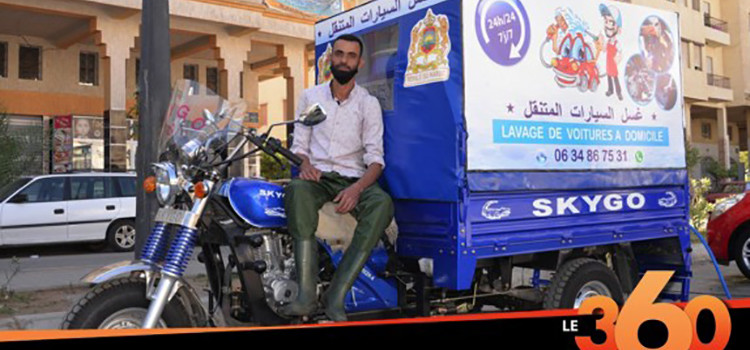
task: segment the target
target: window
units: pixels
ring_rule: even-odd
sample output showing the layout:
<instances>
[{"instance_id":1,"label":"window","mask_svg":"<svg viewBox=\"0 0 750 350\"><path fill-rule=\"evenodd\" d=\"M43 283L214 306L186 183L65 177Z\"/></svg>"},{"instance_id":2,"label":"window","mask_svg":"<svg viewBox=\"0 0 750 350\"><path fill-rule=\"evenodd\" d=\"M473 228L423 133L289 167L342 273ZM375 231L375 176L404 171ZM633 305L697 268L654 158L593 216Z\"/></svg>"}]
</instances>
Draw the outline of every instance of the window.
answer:
<instances>
[{"instance_id":1,"label":"window","mask_svg":"<svg viewBox=\"0 0 750 350\"><path fill-rule=\"evenodd\" d=\"M206 86L208 90L208 94L215 95L218 91L219 80L218 73L218 68L214 67L210 67L206 69Z\"/></svg>"},{"instance_id":2,"label":"window","mask_svg":"<svg viewBox=\"0 0 750 350\"><path fill-rule=\"evenodd\" d=\"M683 65L686 68L690 68L690 49L689 42L683 40L682 42L681 40L681 57Z\"/></svg>"},{"instance_id":3,"label":"window","mask_svg":"<svg viewBox=\"0 0 750 350\"><path fill-rule=\"evenodd\" d=\"M55 177L53 178L47 178L38 180L34 182L18 194L15 196L26 195L26 203L34 203L51 202L64 201L64 196L65 178L61 177Z\"/></svg>"},{"instance_id":4,"label":"window","mask_svg":"<svg viewBox=\"0 0 750 350\"><path fill-rule=\"evenodd\" d=\"M698 11L700 11L700 0L692 0L692 6L693 10Z\"/></svg>"},{"instance_id":5,"label":"window","mask_svg":"<svg viewBox=\"0 0 750 350\"><path fill-rule=\"evenodd\" d=\"M83 85L90 85L94 86L98 85L98 53L81 52L79 56L79 83Z\"/></svg>"},{"instance_id":6,"label":"window","mask_svg":"<svg viewBox=\"0 0 750 350\"><path fill-rule=\"evenodd\" d=\"M9 115L7 118L7 134L17 142L20 146L20 153L12 161L19 167L22 174L29 175L36 175L46 172L45 155L48 155L49 146L45 146L45 135L43 117L19 116ZM0 169L5 169L3 164Z\"/></svg>"},{"instance_id":7,"label":"window","mask_svg":"<svg viewBox=\"0 0 750 350\"><path fill-rule=\"evenodd\" d=\"M711 140L711 124L709 123L705 123L705 122L701 124L701 134L703 139L707 140Z\"/></svg>"},{"instance_id":8,"label":"window","mask_svg":"<svg viewBox=\"0 0 750 350\"><path fill-rule=\"evenodd\" d=\"M70 199L75 200L100 199L112 197L111 182L109 178L101 177L71 177L71 194Z\"/></svg>"},{"instance_id":9,"label":"window","mask_svg":"<svg viewBox=\"0 0 750 350\"><path fill-rule=\"evenodd\" d=\"M693 57L693 61L692 61L695 70L702 71L703 69L703 47L702 45L694 44Z\"/></svg>"},{"instance_id":10,"label":"window","mask_svg":"<svg viewBox=\"0 0 750 350\"><path fill-rule=\"evenodd\" d=\"M31 178L20 178L0 188L0 202L4 201L11 195L31 181Z\"/></svg>"},{"instance_id":11,"label":"window","mask_svg":"<svg viewBox=\"0 0 750 350\"><path fill-rule=\"evenodd\" d=\"M120 193L121 197L136 197L136 177L117 177L118 185L119 183Z\"/></svg>"},{"instance_id":12,"label":"window","mask_svg":"<svg viewBox=\"0 0 750 350\"><path fill-rule=\"evenodd\" d=\"M357 77L357 83L364 87L374 96L379 100L382 110L386 111L390 111L394 109L394 81L396 69L397 53L399 45L399 26L396 24L364 34L363 38L365 50L362 56L365 58L366 66L362 69Z\"/></svg>"},{"instance_id":13,"label":"window","mask_svg":"<svg viewBox=\"0 0 750 350\"><path fill-rule=\"evenodd\" d=\"M713 57L709 56L706 56L706 72L710 75L714 74L714 64Z\"/></svg>"},{"instance_id":14,"label":"window","mask_svg":"<svg viewBox=\"0 0 750 350\"><path fill-rule=\"evenodd\" d=\"M7 58L8 44L5 42L0 42L0 77L6 78L7 76Z\"/></svg>"},{"instance_id":15,"label":"window","mask_svg":"<svg viewBox=\"0 0 750 350\"><path fill-rule=\"evenodd\" d=\"M34 80L42 80L42 51L40 47L20 46L19 51L19 79Z\"/></svg>"},{"instance_id":16,"label":"window","mask_svg":"<svg viewBox=\"0 0 750 350\"><path fill-rule=\"evenodd\" d=\"M186 64L185 66L184 64L183 74L183 78L195 81L199 81L198 72L198 65L194 65Z\"/></svg>"},{"instance_id":17,"label":"window","mask_svg":"<svg viewBox=\"0 0 750 350\"><path fill-rule=\"evenodd\" d=\"M193 90L193 94L199 94L199 79L198 74L199 70L198 65L185 64L183 68L183 78L195 82L192 84Z\"/></svg>"}]
</instances>

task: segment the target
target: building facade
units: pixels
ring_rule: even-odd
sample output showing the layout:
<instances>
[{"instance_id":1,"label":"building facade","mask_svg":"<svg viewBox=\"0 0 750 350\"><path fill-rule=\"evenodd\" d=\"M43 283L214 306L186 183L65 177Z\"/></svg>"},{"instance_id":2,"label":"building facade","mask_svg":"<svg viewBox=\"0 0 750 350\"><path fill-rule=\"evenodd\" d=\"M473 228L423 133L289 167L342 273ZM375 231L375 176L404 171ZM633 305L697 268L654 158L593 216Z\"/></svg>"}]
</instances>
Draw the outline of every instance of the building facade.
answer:
<instances>
[{"instance_id":1,"label":"building facade","mask_svg":"<svg viewBox=\"0 0 750 350\"><path fill-rule=\"evenodd\" d=\"M141 0L0 0L0 110L7 115L11 131L36 142L34 150L26 150L31 161L27 171L34 174L52 172L60 154L69 156L71 170L134 170L137 139L137 78L140 67L140 42ZM260 128L293 116L283 111L294 110L294 104L302 90L312 83L313 27L316 16L283 7L273 1L251 0L170 0L171 80L191 78L229 99L244 99L248 106L248 126ZM71 117L72 149L58 153L53 137L58 117ZM241 170L245 175L259 176L259 162L257 158L246 163ZM262 113L261 106L281 109L279 114ZM264 87L275 89L271 93L260 92Z\"/></svg>"}]
</instances>

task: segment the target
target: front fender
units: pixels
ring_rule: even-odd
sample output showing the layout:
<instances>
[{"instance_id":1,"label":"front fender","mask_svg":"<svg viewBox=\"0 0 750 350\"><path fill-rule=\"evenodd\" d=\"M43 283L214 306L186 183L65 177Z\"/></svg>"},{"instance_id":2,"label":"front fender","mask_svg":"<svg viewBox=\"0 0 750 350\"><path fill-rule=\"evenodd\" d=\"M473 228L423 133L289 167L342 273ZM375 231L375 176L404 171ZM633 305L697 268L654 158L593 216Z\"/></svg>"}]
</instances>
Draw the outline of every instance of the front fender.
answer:
<instances>
[{"instance_id":1,"label":"front fender","mask_svg":"<svg viewBox=\"0 0 750 350\"><path fill-rule=\"evenodd\" d=\"M141 261L121 261L92 271L86 275L81 280L82 282L92 284L100 284L121 275L129 274L133 272L142 271L147 271L158 272L159 270L154 266L145 263Z\"/></svg>"},{"instance_id":2,"label":"front fender","mask_svg":"<svg viewBox=\"0 0 750 350\"><path fill-rule=\"evenodd\" d=\"M124 261L105 266L92 271L82 278L80 281L91 284L99 284L124 275L129 275L135 272L148 272L159 273L160 269L156 266L135 260L136 261ZM208 323L208 313L197 292L184 278L180 278L180 287L175 296L177 297L191 316L193 325L197 327L206 326Z\"/></svg>"}]
</instances>

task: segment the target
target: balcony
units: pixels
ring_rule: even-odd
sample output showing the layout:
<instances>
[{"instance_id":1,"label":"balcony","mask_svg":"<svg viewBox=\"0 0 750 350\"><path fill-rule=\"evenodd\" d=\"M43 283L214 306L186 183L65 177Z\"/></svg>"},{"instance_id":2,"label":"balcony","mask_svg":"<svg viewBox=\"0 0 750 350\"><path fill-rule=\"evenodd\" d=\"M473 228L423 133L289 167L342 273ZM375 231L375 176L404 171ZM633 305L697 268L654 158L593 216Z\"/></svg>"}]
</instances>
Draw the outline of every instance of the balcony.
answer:
<instances>
[{"instance_id":1,"label":"balcony","mask_svg":"<svg viewBox=\"0 0 750 350\"><path fill-rule=\"evenodd\" d=\"M721 101L732 101L734 97L734 93L731 86L731 80L730 78L713 74L707 74L708 94L710 100Z\"/></svg>"},{"instance_id":2,"label":"balcony","mask_svg":"<svg viewBox=\"0 0 750 350\"><path fill-rule=\"evenodd\" d=\"M726 21L716 18L710 16L706 14L704 17L704 24L707 29L706 32L706 37L708 45L713 47L722 46L728 46L731 42L729 32L729 25Z\"/></svg>"},{"instance_id":3,"label":"balcony","mask_svg":"<svg viewBox=\"0 0 750 350\"><path fill-rule=\"evenodd\" d=\"M727 77L717 75L713 74L707 74L708 85L716 87L718 87L726 89L731 89L731 79Z\"/></svg>"},{"instance_id":4,"label":"balcony","mask_svg":"<svg viewBox=\"0 0 750 350\"><path fill-rule=\"evenodd\" d=\"M704 23L706 27L712 28L718 30L722 32L727 33L729 32L728 27L728 22L723 20L706 15L705 17L704 15Z\"/></svg>"}]
</instances>

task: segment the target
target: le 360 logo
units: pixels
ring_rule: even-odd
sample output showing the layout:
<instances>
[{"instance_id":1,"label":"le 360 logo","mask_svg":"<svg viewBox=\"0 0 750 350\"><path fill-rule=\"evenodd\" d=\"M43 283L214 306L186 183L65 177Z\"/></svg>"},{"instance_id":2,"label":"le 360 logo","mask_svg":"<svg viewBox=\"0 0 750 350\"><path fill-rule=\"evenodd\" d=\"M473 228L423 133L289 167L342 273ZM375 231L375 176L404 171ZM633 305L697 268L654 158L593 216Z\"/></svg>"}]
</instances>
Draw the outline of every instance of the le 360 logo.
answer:
<instances>
[{"instance_id":1,"label":"le 360 logo","mask_svg":"<svg viewBox=\"0 0 750 350\"><path fill-rule=\"evenodd\" d=\"M722 301L712 296L700 296L690 301L683 310L678 305L663 303L654 303L662 290L666 286L674 272L670 271L649 271L644 276L621 310L611 298L599 296L585 300L579 309L579 314L600 314L604 316L596 322L596 329L606 335L604 342L597 344L589 336L580 336L574 339L581 350L608 350L625 349L629 350L652 349L643 345L639 338L639 329L645 322L654 320L662 323L668 329L668 338L659 350L706 350L723 349L728 344L731 332L731 321L728 309ZM711 313L715 321L715 329L713 337L707 344L698 338L697 325L698 315L705 310Z\"/></svg>"}]
</instances>

